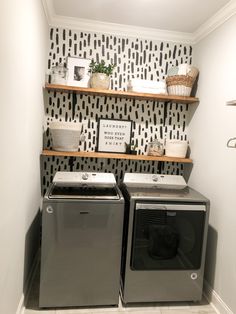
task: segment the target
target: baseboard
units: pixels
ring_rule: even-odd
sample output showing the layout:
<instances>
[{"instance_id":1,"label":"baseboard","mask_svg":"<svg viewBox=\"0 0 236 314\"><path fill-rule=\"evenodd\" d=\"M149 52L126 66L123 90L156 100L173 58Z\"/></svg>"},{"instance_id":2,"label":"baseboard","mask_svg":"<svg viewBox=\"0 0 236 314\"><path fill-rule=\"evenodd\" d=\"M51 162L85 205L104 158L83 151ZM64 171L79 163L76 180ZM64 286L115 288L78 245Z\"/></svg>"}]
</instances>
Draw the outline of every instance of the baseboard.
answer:
<instances>
[{"instance_id":1,"label":"baseboard","mask_svg":"<svg viewBox=\"0 0 236 314\"><path fill-rule=\"evenodd\" d=\"M227 305L220 297L216 292L216 291L212 289L212 288L208 283L208 282L204 280L204 287L203 292L204 290L204 295L207 300L218 314L234 314Z\"/></svg>"},{"instance_id":2,"label":"baseboard","mask_svg":"<svg viewBox=\"0 0 236 314\"><path fill-rule=\"evenodd\" d=\"M20 303L19 301L18 307L16 313L17 314L23 314L24 312L24 298L25 300L24 295L23 293L20 299Z\"/></svg>"},{"instance_id":3,"label":"baseboard","mask_svg":"<svg viewBox=\"0 0 236 314\"><path fill-rule=\"evenodd\" d=\"M35 256L34 261L33 263L27 279L25 285L25 293L23 292L18 305L17 309L16 314L24 314L25 310L25 304L26 304L30 289L32 285L33 280L35 272L36 269L39 262L39 258L40 252L39 249Z\"/></svg>"}]
</instances>

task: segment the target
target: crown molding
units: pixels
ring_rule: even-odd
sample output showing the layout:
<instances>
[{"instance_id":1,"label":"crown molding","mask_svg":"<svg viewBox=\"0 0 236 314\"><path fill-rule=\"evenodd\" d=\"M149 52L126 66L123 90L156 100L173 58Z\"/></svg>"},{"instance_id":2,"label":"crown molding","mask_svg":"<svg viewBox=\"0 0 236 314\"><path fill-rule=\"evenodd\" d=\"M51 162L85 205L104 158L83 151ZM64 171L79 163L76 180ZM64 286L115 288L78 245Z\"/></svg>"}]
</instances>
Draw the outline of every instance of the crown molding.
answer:
<instances>
[{"instance_id":1,"label":"crown molding","mask_svg":"<svg viewBox=\"0 0 236 314\"><path fill-rule=\"evenodd\" d=\"M236 2L235 0L231 0L230 2L223 7L214 15L198 28L192 35L193 43L197 43L207 36L216 29L224 23L234 15L236 14Z\"/></svg>"},{"instance_id":2,"label":"crown molding","mask_svg":"<svg viewBox=\"0 0 236 314\"><path fill-rule=\"evenodd\" d=\"M70 29L74 29L82 31L116 35L126 37L131 37L163 41L173 42L192 45L197 43L207 36L231 17L236 14L236 0L232 0L222 8L219 11L203 24L193 33L181 32L177 32L165 30L128 25L111 23L92 20L61 16L57 15L55 12L52 0L42 0L42 1L49 25L53 27L60 27Z\"/></svg>"},{"instance_id":3,"label":"crown molding","mask_svg":"<svg viewBox=\"0 0 236 314\"><path fill-rule=\"evenodd\" d=\"M53 27L61 27L69 29L74 29L82 31L86 31L98 33L109 34L127 37L143 38L144 39L158 40L172 42L189 44L193 44L192 35L191 33L177 32L172 31L141 27L129 25L111 23L92 20L61 16L57 15L55 12L52 0L42 0L44 8L47 18L49 25Z\"/></svg>"},{"instance_id":4,"label":"crown molding","mask_svg":"<svg viewBox=\"0 0 236 314\"><path fill-rule=\"evenodd\" d=\"M42 0L42 2L44 9L47 20L49 25L53 24L52 23L52 21L56 15L54 7L52 0Z\"/></svg>"},{"instance_id":5,"label":"crown molding","mask_svg":"<svg viewBox=\"0 0 236 314\"><path fill-rule=\"evenodd\" d=\"M141 27L129 25L112 23L97 21L86 19L81 19L69 17L58 16L54 16L51 22L51 26L58 26L66 28L77 29L82 31L86 31L98 33L109 34L127 37L133 37L146 39L166 41L173 42L177 42L189 44L193 43L191 34L187 33L178 32L174 32L166 30L162 30L150 28Z\"/></svg>"}]
</instances>

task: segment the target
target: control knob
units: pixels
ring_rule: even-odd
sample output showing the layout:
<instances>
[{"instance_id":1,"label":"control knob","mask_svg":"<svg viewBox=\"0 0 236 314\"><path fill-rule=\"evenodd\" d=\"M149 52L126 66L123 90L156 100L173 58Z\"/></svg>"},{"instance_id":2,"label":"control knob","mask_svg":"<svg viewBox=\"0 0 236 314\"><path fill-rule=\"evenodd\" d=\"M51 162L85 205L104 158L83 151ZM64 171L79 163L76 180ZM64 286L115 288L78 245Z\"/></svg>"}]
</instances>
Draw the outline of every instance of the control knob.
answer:
<instances>
[{"instance_id":1,"label":"control knob","mask_svg":"<svg viewBox=\"0 0 236 314\"><path fill-rule=\"evenodd\" d=\"M82 180L87 180L89 176L88 173L83 173L82 176Z\"/></svg>"},{"instance_id":2,"label":"control knob","mask_svg":"<svg viewBox=\"0 0 236 314\"><path fill-rule=\"evenodd\" d=\"M158 181L158 176L157 175L153 175L152 178L153 181L156 182Z\"/></svg>"}]
</instances>

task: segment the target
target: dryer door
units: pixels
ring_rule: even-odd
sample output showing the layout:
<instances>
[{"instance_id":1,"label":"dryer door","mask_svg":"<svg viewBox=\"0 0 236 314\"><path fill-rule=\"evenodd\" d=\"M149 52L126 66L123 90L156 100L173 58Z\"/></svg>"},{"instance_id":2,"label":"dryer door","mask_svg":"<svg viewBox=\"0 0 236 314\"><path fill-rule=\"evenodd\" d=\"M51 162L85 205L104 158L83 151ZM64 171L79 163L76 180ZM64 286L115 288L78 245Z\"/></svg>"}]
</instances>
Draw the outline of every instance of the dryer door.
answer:
<instances>
[{"instance_id":1,"label":"dryer door","mask_svg":"<svg viewBox=\"0 0 236 314\"><path fill-rule=\"evenodd\" d=\"M189 204L143 203L137 203L134 218L131 263L131 269L136 270L176 270L199 269L201 265L202 248L206 210L205 205L199 204Z\"/></svg>"}]
</instances>

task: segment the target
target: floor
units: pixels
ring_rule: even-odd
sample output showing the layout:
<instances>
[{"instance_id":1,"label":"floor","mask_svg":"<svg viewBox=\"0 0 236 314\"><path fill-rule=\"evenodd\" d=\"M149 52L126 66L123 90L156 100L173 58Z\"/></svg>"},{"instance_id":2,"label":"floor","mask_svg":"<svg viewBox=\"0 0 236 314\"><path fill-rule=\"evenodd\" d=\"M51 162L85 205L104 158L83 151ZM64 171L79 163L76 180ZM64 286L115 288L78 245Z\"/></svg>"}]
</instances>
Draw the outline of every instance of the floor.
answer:
<instances>
[{"instance_id":1,"label":"floor","mask_svg":"<svg viewBox=\"0 0 236 314\"><path fill-rule=\"evenodd\" d=\"M120 314L124 313L137 314L198 314L216 314L216 313L209 303L205 300L195 303L188 302L168 303L164 302L164 303L141 304L136 304L132 306L123 306L121 302L118 307L94 308L84 308L80 309L76 308L70 309L57 309L43 310L39 309L38 305L39 293L39 270L37 270L34 276L33 280L29 294L24 314L103 314Z\"/></svg>"}]
</instances>

